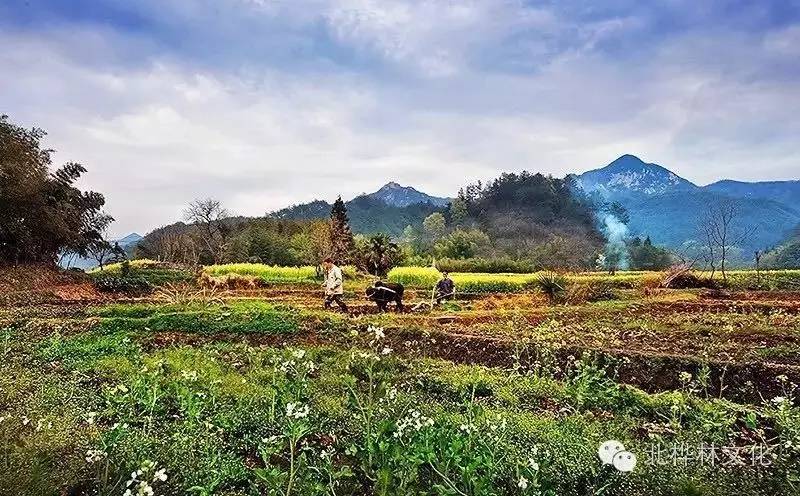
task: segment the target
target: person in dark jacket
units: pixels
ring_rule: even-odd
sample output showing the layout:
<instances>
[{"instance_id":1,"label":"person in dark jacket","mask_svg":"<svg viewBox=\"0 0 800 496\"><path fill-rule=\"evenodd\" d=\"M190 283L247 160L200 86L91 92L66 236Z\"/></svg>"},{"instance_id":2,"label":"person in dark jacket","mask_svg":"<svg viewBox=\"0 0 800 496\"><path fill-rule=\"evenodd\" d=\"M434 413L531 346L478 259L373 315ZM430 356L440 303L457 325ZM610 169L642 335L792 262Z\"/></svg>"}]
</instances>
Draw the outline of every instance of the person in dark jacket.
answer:
<instances>
[{"instance_id":1,"label":"person in dark jacket","mask_svg":"<svg viewBox=\"0 0 800 496\"><path fill-rule=\"evenodd\" d=\"M452 279L449 278L448 272L443 272L442 277L437 283L435 288L435 292L436 304L440 304L443 299L449 300L454 298L455 292L455 285Z\"/></svg>"}]
</instances>

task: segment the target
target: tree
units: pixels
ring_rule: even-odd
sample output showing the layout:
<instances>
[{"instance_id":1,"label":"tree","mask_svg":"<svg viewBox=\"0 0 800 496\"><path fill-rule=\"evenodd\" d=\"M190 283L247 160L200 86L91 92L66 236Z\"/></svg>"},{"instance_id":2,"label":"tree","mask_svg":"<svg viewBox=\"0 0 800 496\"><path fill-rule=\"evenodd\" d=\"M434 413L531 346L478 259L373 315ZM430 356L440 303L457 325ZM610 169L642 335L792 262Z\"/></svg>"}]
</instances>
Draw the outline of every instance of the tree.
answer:
<instances>
[{"instance_id":1,"label":"tree","mask_svg":"<svg viewBox=\"0 0 800 496\"><path fill-rule=\"evenodd\" d=\"M451 233L440 240L435 246L435 252L437 256L446 258L463 259L475 257L479 252L484 251L490 246L490 238L484 233L477 229L465 229L457 228Z\"/></svg>"},{"instance_id":2,"label":"tree","mask_svg":"<svg viewBox=\"0 0 800 496\"><path fill-rule=\"evenodd\" d=\"M634 238L627 243L628 256L631 270L662 270L672 265L674 261L670 252L663 248L654 246L649 236L643 241L637 237Z\"/></svg>"},{"instance_id":3,"label":"tree","mask_svg":"<svg viewBox=\"0 0 800 496\"><path fill-rule=\"evenodd\" d=\"M727 280L726 270L732 249L746 240L754 230L741 224L741 218L740 203L733 199L723 198L709 205L698 221L698 231L703 242L705 251L705 257L711 269L711 278L713 278L718 261L723 280Z\"/></svg>"},{"instance_id":4,"label":"tree","mask_svg":"<svg viewBox=\"0 0 800 496\"><path fill-rule=\"evenodd\" d=\"M340 195L331 207L330 222L330 256L338 263L342 264L350 262L355 249L354 237L349 224L346 207Z\"/></svg>"},{"instance_id":5,"label":"tree","mask_svg":"<svg viewBox=\"0 0 800 496\"><path fill-rule=\"evenodd\" d=\"M376 234L360 243L358 261L357 261L359 268L373 275L380 277L385 277L391 268L397 265L402 260L402 252L399 246L391 241L387 235L383 234Z\"/></svg>"},{"instance_id":6,"label":"tree","mask_svg":"<svg viewBox=\"0 0 800 496\"><path fill-rule=\"evenodd\" d=\"M421 242L423 249L427 250L434 246L446 233L447 229L445 216L438 212L436 212L431 214L423 220L422 227L422 238Z\"/></svg>"},{"instance_id":7,"label":"tree","mask_svg":"<svg viewBox=\"0 0 800 496\"><path fill-rule=\"evenodd\" d=\"M454 226L461 226L467 220L468 216L467 203L463 198L459 196L453 200L449 207L449 211L451 222Z\"/></svg>"},{"instance_id":8,"label":"tree","mask_svg":"<svg viewBox=\"0 0 800 496\"><path fill-rule=\"evenodd\" d=\"M223 208L220 202L211 198L192 201L184 214L185 220L196 226L200 246L204 247L204 257L216 264L223 262L229 230L225 223L225 219L229 217L227 210Z\"/></svg>"},{"instance_id":9,"label":"tree","mask_svg":"<svg viewBox=\"0 0 800 496\"><path fill-rule=\"evenodd\" d=\"M101 231L113 219L102 211L105 201L101 194L89 191L84 193L73 185L86 170L81 164L70 162L51 172L53 150L41 148L41 140L47 134L41 129L26 129L9 122L7 116L1 115L0 120L0 263L55 263L59 255L70 252L85 256L90 245L102 238Z\"/></svg>"},{"instance_id":10,"label":"tree","mask_svg":"<svg viewBox=\"0 0 800 496\"><path fill-rule=\"evenodd\" d=\"M89 257L96 261L100 269L104 269L105 264L110 263L115 263L127 259L127 255L117 242L112 243L104 239L102 239L92 242L87 250Z\"/></svg>"}]
</instances>

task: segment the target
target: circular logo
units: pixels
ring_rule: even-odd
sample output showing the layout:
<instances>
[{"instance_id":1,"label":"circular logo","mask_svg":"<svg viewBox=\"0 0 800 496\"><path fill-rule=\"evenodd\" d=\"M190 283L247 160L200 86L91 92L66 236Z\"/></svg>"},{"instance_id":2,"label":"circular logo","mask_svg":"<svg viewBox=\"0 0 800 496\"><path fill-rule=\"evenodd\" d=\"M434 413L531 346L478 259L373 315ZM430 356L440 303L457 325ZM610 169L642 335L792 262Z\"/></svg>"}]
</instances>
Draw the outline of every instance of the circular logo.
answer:
<instances>
[{"instance_id":1,"label":"circular logo","mask_svg":"<svg viewBox=\"0 0 800 496\"><path fill-rule=\"evenodd\" d=\"M609 465L613 463L614 457L618 452L624 451L624 446L618 441L614 440L610 440L601 444L598 450L598 455L602 462Z\"/></svg>"},{"instance_id":2,"label":"circular logo","mask_svg":"<svg viewBox=\"0 0 800 496\"><path fill-rule=\"evenodd\" d=\"M614 455L613 460L613 465L618 471L623 472L631 472L635 467L637 462L637 458L635 454L629 451L619 451Z\"/></svg>"}]
</instances>

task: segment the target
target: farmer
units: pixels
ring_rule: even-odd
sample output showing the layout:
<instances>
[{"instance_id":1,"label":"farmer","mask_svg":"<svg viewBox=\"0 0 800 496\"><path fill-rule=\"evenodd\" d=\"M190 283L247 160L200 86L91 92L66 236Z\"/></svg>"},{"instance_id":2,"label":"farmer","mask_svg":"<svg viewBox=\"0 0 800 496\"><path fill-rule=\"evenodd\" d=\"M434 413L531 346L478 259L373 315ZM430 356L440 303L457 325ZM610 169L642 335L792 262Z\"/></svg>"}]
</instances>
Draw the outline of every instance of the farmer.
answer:
<instances>
[{"instance_id":1,"label":"farmer","mask_svg":"<svg viewBox=\"0 0 800 496\"><path fill-rule=\"evenodd\" d=\"M449 278L448 272L444 271L442 274L442 278L438 281L435 288L435 292L436 304L439 305L444 298L448 300L453 298L455 293L455 286L453 280Z\"/></svg>"},{"instance_id":2,"label":"farmer","mask_svg":"<svg viewBox=\"0 0 800 496\"><path fill-rule=\"evenodd\" d=\"M323 262L324 275L325 279L323 285L325 289L324 309L330 309L333 302L335 302L343 312L347 312L347 307L343 300L343 280L342 271L338 266L334 265L331 257L326 257Z\"/></svg>"}]
</instances>

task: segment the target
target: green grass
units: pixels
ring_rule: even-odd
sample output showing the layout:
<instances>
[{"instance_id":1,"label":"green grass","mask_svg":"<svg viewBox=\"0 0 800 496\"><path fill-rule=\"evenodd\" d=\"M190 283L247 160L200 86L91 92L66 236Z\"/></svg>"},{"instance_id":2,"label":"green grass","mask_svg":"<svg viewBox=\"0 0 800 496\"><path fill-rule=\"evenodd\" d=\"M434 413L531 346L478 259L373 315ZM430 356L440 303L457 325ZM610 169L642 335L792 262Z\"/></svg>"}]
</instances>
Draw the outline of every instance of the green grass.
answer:
<instances>
[{"instance_id":1,"label":"green grass","mask_svg":"<svg viewBox=\"0 0 800 496\"><path fill-rule=\"evenodd\" d=\"M69 337L53 336L41 342L19 342L0 372L2 399L0 441L5 445L0 483L7 494L59 494L82 486L86 493L116 494L146 459L166 470L167 480L153 483L156 494L324 494L328 488L339 494L450 494L445 486L466 494L517 495L520 476L537 485L543 494L585 495L606 487L604 494L649 495L679 495L687 484L709 484L708 495L760 495L789 494L787 478L797 473L793 451L783 451L772 467L724 469L699 465L647 464L648 449L660 440L668 446L701 442L739 446L743 428L751 435L767 428L775 443L785 444L800 435L800 413L795 407L743 406L679 391L651 395L620 384L585 358L564 372L565 379L434 360L411 360L383 354L379 361L348 350L317 347L298 349L255 348L233 343L147 349L137 345L137 335L127 330L111 333L106 329ZM595 450L602 441L615 438L640 457L635 472L625 475L601 466ZM110 306L99 313L117 318L154 315L142 306L130 311ZM309 406L308 416L293 419L285 414L290 403ZM92 449L103 454L95 461L85 460ZM414 421L429 418L431 423L415 426ZM532 471L530 457L539 465Z\"/></svg>"},{"instance_id":2,"label":"green grass","mask_svg":"<svg viewBox=\"0 0 800 496\"><path fill-rule=\"evenodd\" d=\"M139 304L135 305L112 305L95 309L91 312L100 318L99 328L106 332L131 331L149 332L176 331L198 333L216 333L221 332L279 334L296 332L299 327L297 313L291 309L280 307L257 301L233 301L224 305L220 304L204 305L200 304L180 305Z\"/></svg>"},{"instance_id":3,"label":"green grass","mask_svg":"<svg viewBox=\"0 0 800 496\"><path fill-rule=\"evenodd\" d=\"M187 267L146 259L130 260L130 271L127 278L134 279L141 279L153 286L158 286L170 283L177 283L193 281L196 275ZM99 268L92 269L89 274L92 278L111 277L122 277L122 263L115 263L105 266L102 270Z\"/></svg>"}]
</instances>

